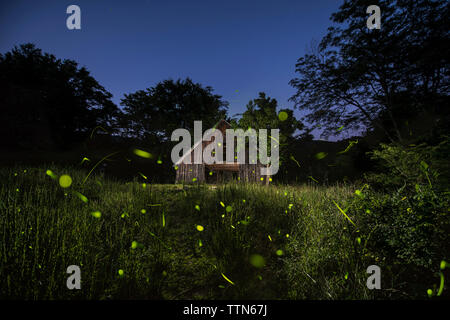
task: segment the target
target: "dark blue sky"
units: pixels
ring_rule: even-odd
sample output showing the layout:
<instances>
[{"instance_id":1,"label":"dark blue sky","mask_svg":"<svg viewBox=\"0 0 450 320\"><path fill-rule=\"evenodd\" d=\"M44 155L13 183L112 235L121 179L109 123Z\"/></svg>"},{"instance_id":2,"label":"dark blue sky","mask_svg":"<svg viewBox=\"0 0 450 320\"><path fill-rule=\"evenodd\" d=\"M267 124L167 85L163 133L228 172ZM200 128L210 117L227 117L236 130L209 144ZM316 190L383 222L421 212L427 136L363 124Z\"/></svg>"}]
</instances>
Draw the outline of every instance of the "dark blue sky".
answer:
<instances>
[{"instance_id":1,"label":"dark blue sky","mask_svg":"<svg viewBox=\"0 0 450 320\"><path fill-rule=\"evenodd\" d=\"M296 60L303 55L313 40L321 40L330 24L329 16L337 10L342 1L334 0L290 0L249 0L207 1L151 0L121 1L91 0L87 1L13 0L0 4L0 52L9 51L13 46L27 42L33 42L44 51L55 54L59 58L70 58L85 66L100 83L114 95L113 99L118 105L124 94L152 86L164 79L190 77L196 82L213 87L215 92L230 102L229 115L244 112L245 105L261 91L278 100L280 107L292 108L293 104L287 100L295 91L288 83L295 75L294 71ZM66 9L71 3L81 7L81 30L67 30L66 25Z\"/></svg>"}]
</instances>

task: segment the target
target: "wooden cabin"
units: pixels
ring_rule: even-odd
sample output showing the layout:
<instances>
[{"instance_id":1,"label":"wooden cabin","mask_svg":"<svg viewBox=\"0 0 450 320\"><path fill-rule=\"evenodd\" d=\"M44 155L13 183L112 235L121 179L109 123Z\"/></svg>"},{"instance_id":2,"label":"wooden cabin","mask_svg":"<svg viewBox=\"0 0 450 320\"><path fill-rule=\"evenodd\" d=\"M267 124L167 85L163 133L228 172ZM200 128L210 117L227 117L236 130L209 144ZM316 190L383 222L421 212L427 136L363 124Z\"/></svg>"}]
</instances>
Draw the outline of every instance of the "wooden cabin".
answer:
<instances>
[{"instance_id":1,"label":"wooden cabin","mask_svg":"<svg viewBox=\"0 0 450 320\"><path fill-rule=\"evenodd\" d=\"M221 164L208 164L204 163L200 164L194 164L194 149L200 147L200 142L198 142L187 152L182 157L174 166L176 170L176 183L190 183L194 182L203 183L210 183L215 184L233 181L240 182L249 182L265 184L269 184L270 178L269 176L264 176L260 174L260 168L267 165L262 165L259 161L255 164L241 164L234 162L230 163L225 161ZM231 125L226 120L221 120L213 127L217 130L221 131L223 138L223 155L226 156L226 129L231 129ZM185 157L191 157L191 164L182 163ZM208 144L212 143L212 141L201 141L203 150ZM248 159L248 148L246 148L246 159Z\"/></svg>"}]
</instances>

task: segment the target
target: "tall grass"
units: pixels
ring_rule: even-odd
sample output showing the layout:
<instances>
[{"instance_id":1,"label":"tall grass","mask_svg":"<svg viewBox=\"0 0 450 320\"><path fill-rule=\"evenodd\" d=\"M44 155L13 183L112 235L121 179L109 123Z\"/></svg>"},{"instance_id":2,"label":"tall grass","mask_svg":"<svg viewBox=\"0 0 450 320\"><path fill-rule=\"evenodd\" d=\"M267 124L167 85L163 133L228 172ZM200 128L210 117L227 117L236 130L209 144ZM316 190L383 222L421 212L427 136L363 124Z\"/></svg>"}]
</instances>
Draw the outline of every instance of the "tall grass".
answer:
<instances>
[{"instance_id":1,"label":"tall grass","mask_svg":"<svg viewBox=\"0 0 450 320\"><path fill-rule=\"evenodd\" d=\"M18 167L0 169L0 209L0 297L28 299L366 299L374 297L374 293L366 288L366 269L370 262L364 255L357 231L334 205L333 200L344 207L345 202L353 193L355 188L350 185L323 187L310 185L296 186L267 186L235 184L212 186L154 185L141 178L127 182L117 181L97 175L90 176L83 185L87 172L72 168L43 167L39 168ZM70 290L65 286L68 275L66 270L69 265L78 265L81 269L81 290ZM57 175L68 174L74 179L70 188L62 188L57 181L45 174L49 168ZM259 264L250 263L255 255L261 258ZM76 192L88 197L84 203ZM91 214L96 211L102 212L99 218ZM196 226L203 226L202 232Z\"/></svg>"}]
</instances>

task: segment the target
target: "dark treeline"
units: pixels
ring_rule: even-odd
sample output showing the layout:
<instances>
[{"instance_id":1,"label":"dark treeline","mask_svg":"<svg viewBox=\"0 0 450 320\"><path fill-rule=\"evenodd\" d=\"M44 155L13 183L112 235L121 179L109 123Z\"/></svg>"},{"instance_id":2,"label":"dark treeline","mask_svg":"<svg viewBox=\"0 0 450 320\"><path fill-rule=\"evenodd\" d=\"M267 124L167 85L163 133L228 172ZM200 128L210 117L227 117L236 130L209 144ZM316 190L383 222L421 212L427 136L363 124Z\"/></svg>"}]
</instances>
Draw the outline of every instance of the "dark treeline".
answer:
<instances>
[{"instance_id":1,"label":"dark treeline","mask_svg":"<svg viewBox=\"0 0 450 320\"><path fill-rule=\"evenodd\" d=\"M227 112L228 103L210 87L197 83L190 79L163 80L153 87L125 94L119 107L111 101L112 96L90 74L88 70L71 60L62 60L42 51L32 44L23 44L0 56L0 140L3 163L51 162L76 163L86 156L95 162L111 152L122 151L119 156L104 162L112 174L127 175L145 171L157 182L173 182L174 171L171 167L170 152L173 144L170 140L171 132L178 127L193 130L194 120L202 120L204 129L212 127L219 119L227 119L234 127L279 128L281 137L281 170L274 180L281 182L303 182L307 181L330 182L360 178L363 173L374 169L375 163L368 152L378 149L381 142L404 146L415 144L437 145L447 138L449 123L448 101L449 77L449 6L447 1L381 1L379 5L383 8L382 29L370 31L366 26L368 0L345 1L331 19L333 23L326 36L304 56L298 59L296 66L297 77L289 82L297 91L291 99L297 109L307 115L302 119L296 119L292 110L282 108L275 99L262 92L247 104L245 111L237 117L231 117ZM318 128L323 131L323 137L338 137L345 132L356 136L335 142L312 139L311 131ZM130 152L134 147L149 151L154 157L148 161L136 158ZM283 122L278 116L283 110L288 116ZM132 160L136 166L131 168L128 160Z\"/></svg>"}]
</instances>

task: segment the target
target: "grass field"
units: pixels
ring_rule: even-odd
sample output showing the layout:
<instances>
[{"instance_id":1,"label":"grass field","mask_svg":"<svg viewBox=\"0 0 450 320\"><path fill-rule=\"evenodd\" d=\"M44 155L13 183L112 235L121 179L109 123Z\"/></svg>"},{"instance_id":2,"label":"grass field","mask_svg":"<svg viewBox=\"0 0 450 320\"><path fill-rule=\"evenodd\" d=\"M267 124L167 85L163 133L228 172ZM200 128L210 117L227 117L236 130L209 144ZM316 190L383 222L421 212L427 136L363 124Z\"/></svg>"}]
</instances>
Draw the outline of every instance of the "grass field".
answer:
<instances>
[{"instance_id":1,"label":"grass field","mask_svg":"<svg viewBox=\"0 0 450 320\"><path fill-rule=\"evenodd\" d=\"M266 186L235 184L219 185L154 185L142 178L127 182L111 180L98 175L91 175L83 185L87 172L72 168L44 167L39 168L18 167L0 169L0 209L0 297L32 299L369 299L376 298L376 290L368 290L366 269L371 263L383 264L382 257L368 254L357 230L338 209L336 204L345 209L347 200L353 197L357 186L345 185L324 187L311 185L297 186ZM66 283L68 276L66 270L69 265L78 265L81 269L81 290L67 290ZM62 189L57 178L63 174L69 174L73 180L70 187ZM54 178L45 173L47 169L53 170ZM358 221L358 217L351 217L352 221Z\"/></svg>"}]
</instances>

